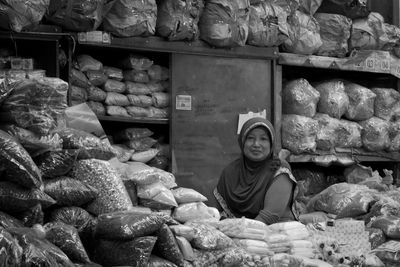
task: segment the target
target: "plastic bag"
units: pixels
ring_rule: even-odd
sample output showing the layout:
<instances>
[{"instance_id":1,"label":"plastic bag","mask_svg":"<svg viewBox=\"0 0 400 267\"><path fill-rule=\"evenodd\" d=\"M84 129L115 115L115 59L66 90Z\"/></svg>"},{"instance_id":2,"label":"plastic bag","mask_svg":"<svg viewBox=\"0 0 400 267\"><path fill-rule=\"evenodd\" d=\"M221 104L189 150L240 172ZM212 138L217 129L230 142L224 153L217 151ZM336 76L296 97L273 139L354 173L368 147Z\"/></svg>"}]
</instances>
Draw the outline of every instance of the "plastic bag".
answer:
<instances>
[{"instance_id":1,"label":"plastic bag","mask_svg":"<svg viewBox=\"0 0 400 267\"><path fill-rule=\"evenodd\" d=\"M194 229L194 237L191 243L193 246L195 248L203 250L216 250L223 249L235 246L233 240L220 231L213 227L208 225L191 222L185 224Z\"/></svg>"},{"instance_id":2,"label":"plastic bag","mask_svg":"<svg viewBox=\"0 0 400 267\"><path fill-rule=\"evenodd\" d=\"M0 28L17 32L21 32L23 30L28 30L38 25L41 21L46 12L46 11L49 6L50 0L32 0L28 1L24 0L2 0L0 4L1 15L0 16Z\"/></svg>"},{"instance_id":3,"label":"plastic bag","mask_svg":"<svg viewBox=\"0 0 400 267\"><path fill-rule=\"evenodd\" d=\"M174 210L172 216L173 218L182 223L183 223L194 220L205 219L214 219L218 221L220 219L220 215L218 211L213 208L208 206L202 202L193 202L189 203L181 204L176 208Z\"/></svg>"},{"instance_id":4,"label":"plastic bag","mask_svg":"<svg viewBox=\"0 0 400 267\"><path fill-rule=\"evenodd\" d=\"M318 122L315 120L307 117L291 114L293 115L283 115L282 126L282 146L288 149L292 152L298 154L305 152L315 152L317 144L316 143L316 138L318 127Z\"/></svg>"},{"instance_id":5,"label":"plastic bag","mask_svg":"<svg viewBox=\"0 0 400 267\"><path fill-rule=\"evenodd\" d=\"M298 10L293 15L288 17L288 28L289 38L285 40L282 46L283 50L287 52L292 53L310 55L316 53L320 48L323 43L322 42L320 34L320 28L315 18L308 15Z\"/></svg>"},{"instance_id":6,"label":"plastic bag","mask_svg":"<svg viewBox=\"0 0 400 267\"><path fill-rule=\"evenodd\" d=\"M171 173L157 168L149 167L148 165L138 162L129 162L128 173L126 179L132 180L138 185L149 185L155 183L160 182L166 187L170 189L177 186L175 179L175 176Z\"/></svg>"},{"instance_id":7,"label":"plastic bag","mask_svg":"<svg viewBox=\"0 0 400 267\"><path fill-rule=\"evenodd\" d=\"M386 237L382 230L377 228L366 227L366 229L364 230L368 231L369 235L369 241L371 244L371 249L374 249L379 246L386 242Z\"/></svg>"},{"instance_id":8,"label":"plastic bag","mask_svg":"<svg viewBox=\"0 0 400 267\"><path fill-rule=\"evenodd\" d=\"M307 205L308 211L324 211L328 213L335 214L341 217L344 215L348 215L348 217L353 217L367 213L371 203L375 200L370 190L366 186L362 185L343 183L339 183L330 186L312 198Z\"/></svg>"},{"instance_id":9,"label":"plastic bag","mask_svg":"<svg viewBox=\"0 0 400 267\"><path fill-rule=\"evenodd\" d=\"M264 240L266 236L269 232L265 223L253 219L249 219L244 217L242 218L230 218L219 221L216 228L225 234L230 237L237 238L249 239L260 240Z\"/></svg>"},{"instance_id":10,"label":"plastic bag","mask_svg":"<svg viewBox=\"0 0 400 267\"><path fill-rule=\"evenodd\" d=\"M16 218L4 212L0 211L0 229L5 228L5 229L18 227L22 227L24 226L23 222Z\"/></svg>"},{"instance_id":11,"label":"plastic bag","mask_svg":"<svg viewBox=\"0 0 400 267\"><path fill-rule=\"evenodd\" d=\"M135 150L136 151L146 151L150 149L151 147L157 143L157 140L149 136L145 137L144 137L136 139L132 139L128 141L125 142L125 145L130 148Z\"/></svg>"},{"instance_id":12,"label":"plastic bag","mask_svg":"<svg viewBox=\"0 0 400 267\"><path fill-rule=\"evenodd\" d=\"M147 71L147 72L152 83L156 83L161 81L165 81L169 79L169 69L166 67L159 65L153 64ZM200 4L201 6L202 4L202 3Z\"/></svg>"},{"instance_id":13,"label":"plastic bag","mask_svg":"<svg viewBox=\"0 0 400 267\"><path fill-rule=\"evenodd\" d=\"M62 138L63 142L63 149L79 149L78 159L96 158L99 159L108 160L115 156L115 154L113 150L109 143L103 142L99 138L94 135L84 131L71 128L61 128L54 131Z\"/></svg>"},{"instance_id":14,"label":"plastic bag","mask_svg":"<svg viewBox=\"0 0 400 267\"><path fill-rule=\"evenodd\" d=\"M177 266L173 263L163 258L161 258L152 254L149 259L148 266L149 267L175 267Z\"/></svg>"},{"instance_id":15,"label":"plastic bag","mask_svg":"<svg viewBox=\"0 0 400 267\"><path fill-rule=\"evenodd\" d=\"M41 173L44 178L53 178L67 174L72 168L74 163L76 160L79 153L79 149L63 149L65 150L47 152L38 156L34 158L34 161L37 165Z\"/></svg>"},{"instance_id":16,"label":"plastic bag","mask_svg":"<svg viewBox=\"0 0 400 267\"><path fill-rule=\"evenodd\" d=\"M146 185L138 185L137 188L137 195L139 198L148 199L158 202L165 205L177 207L178 205L171 191L160 182L157 182L152 184Z\"/></svg>"},{"instance_id":17,"label":"plastic bag","mask_svg":"<svg viewBox=\"0 0 400 267\"><path fill-rule=\"evenodd\" d=\"M125 92L126 86L125 88L125 83L115 80L111 79L107 79L104 85L104 89L106 92L123 93Z\"/></svg>"},{"instance_id":18,"label":"plastic bag","mask_svg":"<svg viewBox=\"0 0 400 267\"><path fill-rule=\"evenodd\" d=\"M98 194L98 190L91 186L74 179L65 176L61 176L54 179L46 180L44 184L44 192L50 196L56 201L58 205L63 206L81 206L92 201L96 198Z\"/></svg>"},{"instance_id":19,"label":"plastic bag","mask_svg":"<svg viewBox=\"0 0 400 267\"><path fill-rule=\"evenodd\" d=\"M377 228L382 230L389 239L399 239L400 237L400 217L398 216L388 215L390 216L382 216L377 218L372 221L371 226L372 227Z\"/></svg>"},{"instance_id":20,"label":"plastic bag","mask_svg":"<svg viewBox=\"0 0 400 267\"><path fill-rule=\"evenodd\" d=\"M348 41L350 37L352 22L350 19L344 16L336 14L318 13L314 15L314 16L319 25L320 29L320 33L322 44L318 50L316 54L322 56L335 57L342 58L346 56L349 50L348 47Z\"/></svg>"},{"instance_id":21,"label":"plastic bag","mask_svg":"<svg viewBox=\"0 0 400 267\"><path fill-rule=\"evenodd\" d=\"M44 213L42 209L42 205L40 204L36 204L36 205L20 213L15 215L17 217L23 222L24 226L29 227L31 227L36 224L42 225L44 220Z\"/></svg>"},{"instance_id":22,"label":"plastic bag","mask_svg":"<svg viewBox=\"0 0 400 267\"><path fill-rule=\"evenodd\" d=\"M375 116L384 120L388 121L392 120L395 114L394 113L395 107L398 102L400 102L400 92L390 88L374 88L370 89L376 94L374 109L375 113L374 114Z\"/></svg>"},{"instance_id":23,"label":"plastic bag","mask_svg":"<svg viewBox=\"0 0 400 267\"><path fill-rule=\"evenodd\" d=\"M200 193L193 189L189 188L180 187L171 190L177 203L179 204L193 202L203 202L208 200L207 198Z\"/></svg>"},{"instance_id":24,"label":"plastic bag","mask_svg":"<svg viewBox=\"0 0 400 267\"><path fill-rule=\"evenodd\" d=\"M23 251L22 247L19 245L17 240L8 232L4 229L0 228L0 245L2 249L1 265L6 266L21 266L21 263Z\"/></svg>"},{"instance_id":25,"label":"plastic bag","mask_svg":"<svg viewBox=\"0 0 400 267\"><path fill-rule=\"evenodd\" d=\"M59 221L72 226L77 229L78 233L79 233L81 238L87 236L91 237L97 222L95 218L92 215L82 208L78 207L61 207L63 208L58 208L51 211L50 216L50 221L53 222Z\"/></svg>"},{"instance_id":26,"label":"plastic bag","mask_svg":"<svg viewBox=\"0 0 400 267\"><path fill-rule=\"evenodd\" d=\"M400 245L400 241L391 240L374 249L373 253L380 258L383 262L387 262L398 263L400 260L400 248L399 250Z\"/></svg>"},{"instance_id":27,"label":"plastic bag","mask_svg":"<svg viewBox=\"0 0 400 267\"><path fill-rule=\"evenodd\" d=\"M105 266L124 266L122 265L137 267L147 266L150 256L152 250L157 239L157 237L151 236L146 236L144 237L139 237L135 239L127 241L117 241L99 240L95 248L94 261L99 263Z\"/></svg>"},{"instance_id":28,"label":"plastic bag","mask_svg":"<svg viewBox=\"0 0 400 267\"><path fill-rule=\"evenodd\" d=\"M365 121L359 122L362 127L362 140L364 148L370 151L379 151L384 150L388 147L390 142L389 137L389 129L390 123L377 117L373 117Z\"/></svg>"},{"instance_id":29,"label":"plastic bag","mask_svg":"<svg viewBox=\"0 0 400 267\"><path fill-rule=\"evenodd\" d=\"M129 106L130 104L130 102L126 95L121 94L119 93L111 92L107 92L107 97L106 95L105 103L110 106Z\"/></svg>"},{"instance_id":30,"label":"plastic bag","mask_svg":"<svg viewBox=\"0 0 400 267\"><path fill-rule=\"evenodd\" d=\"M212 0L206 2L205 7L200 18L199 24L200 32L200 38L211 45L217 47L229 47L244 46L248 37L249 25L249 11L250 5L249 1L243 0L228 1L226 0Z\"/></svg>"},{"instance_id":31,"label":"plastic bag","mask_svg":"<svg viewBox=\"0 0 400 267\"><path fill-rule=\"evenodd\" d=\"M145 36L154 35L155 31L157 15L157 6L155 0L136 1L122 0L114 0L111 9L108 11L103 20L103 29L117 36L122 37Z\"/></svg>"},{"instance_id":32,"label":"plastic bag","mask_svg":"<svg viewBox=\"0 0 400 267\"><path fill-rule=\"evenodd\" d=\"M126 88L126 90L128 94L139 95L149 95L153 92L152 91L148 84L132 82L131 81L127 81L125 82Z\"/></svg>"},{"instance_id":33,"label":"plastic bag","mask_svg":"<svg viewBox=\"0 0 400 267\"><path fill-rule=\"evenodd\" d=\"M148 137L152 136L154 133L149 129L145 127L138 128L130 127L132 128L127 128L122 130L118 132L114 135L114 139L116 142L132 140Z\"/></svg>"},{"instance_id":34,"label":"plastic bag","mask_svg":"<svg viewBox=\"0 0 400 267\"><path fill-rule=\"evenodd\" d=\"M320 97L320 93L311 86L307 80L301 78L289 82L284 86L282 95L283 111L284 114L295 114L304 116L312 118L316 113L317 105Z\"/></svg>"},{"instance_id":35,"label":"plastic bag","mask_svg":"<svg viewBox=\"0 0 400 267\"><path fill-rule=\"evenodd\" d=\"M345 91L349 98L349 105L347 110L345 114L345 117L350 120L357 121L366 120L370 118L374 115L374 106L376 94L367 88L360 85L354 83L350 83L346 82L345 85Z\"/></svg>"},{"instance_id":36,"label":"plastic bag","mask_svg":"<svg viewBox=\"0 0 400 267\"><path fill-rule=\"evenodd\" d=\"M305 191L303 192L305 196L311 196L317 194L327 188L330 184L327 179L323 168L319 167L316 167L311 169L309 168L293 168L292 172L297 181L303 181L302 186L304 187Z\"/></svg>"},{"instance_id":37,"label":"plastic bag","mask_svg":"<svg viewBox=\"0 0 400 267\"><path fill-rule=\"evenodd\" d=\"M116 80L119 81L123 80L123 74L121 69L115 67L107 66L103 66L103 70L105 75L110 79Z\"/></svg>"},{"instance_id":38,"label":"plastic bag","mask_svg":"<svg viewBox=\"0 0 400 267\"><path fill-rule=\"evenodd\" d=\"M123 71L124 80L138 83L148 83L150 80L148 75L146 71L133 69L131 70L127 70Z\"/></svg>"},{"instance_id":39,"label":"plastic bag","mask_svg":"<svg viewBox=\"0 0 400 267\"><path fill-rule=\"evenodd\" d=\"M89 86L91 87L87 88L87 92L88 96L87 95L88 100L101 102L105 100L107 96L107 93L101 89L93 86Z\"/></svg>"},{"instance_id":40,"label":"plastic bag","mask_svg":"<svg viewBox=\"0 0 400 267\"><path fill-rule=\"evenodd\" d=\"M62 149L62 140L58 134L50 134L46 136L40 136L31 131L22 128L12 124L7 124L5 125L1 125L0 128L12 136L26 149L29 154L33 157L37 156L48 151L50 151Z\"/></svg>"},{"instance_id":41,"label":"plastic bag","mask_svg":"<svg viewBox=\"0 0 400 267\"><path fill-rule=\"evenodd\" d=\"M146 163L155 158L159 151L158 149L147 149L147 150L139 152L134 152L131 157L131 161Z\"/></svg>"},{"instance_id":42,"label":"plastic bag","mask_svg":"<svg viewBox=\"0 0 400 267\"><path fill-rule=\"evenodd\" d=\"M87 93L85 89L80 87L74 86L72 84L71 89L71 95L70 99L76 103L79 102L81 103L86 102L87 98Z\"/></svg>"},{"instance_id":43,"label":"plastic bag","mask_svg":"<svg viewBox=\"0 0 400 267\"><path fill-rule=\"evenodd\" d=\"M133 54L129 54L128 56L124 58L121 62L121 67L122 65L123 69L132 69L140 71L147 70L152 66L154 62L148 58L140 55Z\"/></svg>"},{"instance_id":44,"label":"plastic bag","mask_svg":"<svg viewBox=\"0 0 400 267\"><path fill-rule=\"evenodd\" d=\"M4 131L0 130L0 162L1 168L4 168L8 180L29 188L34 187L39 188L42 184L41 174L40 171L26 150L11 136Z\"/></svg>"},{"instance_id":45,"label":"plastic bag","mask_svg":"<svg viewBox=\"0 0 400 267\"><path fill-rule=\"evenodd\" d=\"M59 222L46 223L44 226L46 233L46 239L61 249L72 261L77 262L89 263L90 260L75 227L71 226L59 221Z\"/></svg>"},{"instance_id":46,"label":"plastic bag","mask_svg":"<svg viewBox=\"0 0 400 267\"><path fill-rule=\"evenodd\" d=\"M33 229L27 228L10 228L8 230L14 238L18 240L18 244L22 247L23 251L23 255L20 267L21 266L38 266L71 267L75 266L64 253L57 247L45 239L38 236Z\"/></svg>"},{"instance_id":47,"label":"plastic bag","mask_svg":"<svg viewBox=\"0 0 400 267\"><path fill-rule=\"evenodd\" d=\"M102 21L104 0L76 0L72 1L58 0L51 0L49 8L47 11L46 18L51 22L61 26L67 30L80 32L91 31L96 30Z\"/></svg>"},{"instance_id":48,"label":"plastic bag","mask_svg":"<svg viewBox=\"0 0 400 267\"><path fill-rule=\"evenodd\" d=\"M399 121L391 124L390 123L389 130L389 139L390 143L388 149L388 151L400 151L400 121Z\"/></svg>"},{"instance_id":49,"label":"plastic bag","mask_svg":"<svg viewBox=\"0 0 400 267\"><path fill-rule=\"evenodd\" d=\"M178 266L184 267L184 259L174 235L170 229L166 224L163 224L157 232L157 240L153 249L153 253L162 257L174 263Z\"/></svg>"},{"instance_id":50,"label":"plastic bag","mask_svg":"<svg viewBox=\"0 0 400 267\"><path fill-rule=\"evenodd\" d=\"M317 108L318 112L324 113L329 115L334 118L340 119L346 112L348 108L349 104L349 98L345 91L345 87L343 82L339 80L333 80L318 84L315 88L320 93L320 97Z\"/></svg>"},{"instance_id":51,"label":"plastic bag","mask_svg":"<svg viewBox=\"0 0 400 267\"><path fill-rule=\"evenodd\" d=\"M128 94L127 96L131 105L133 106L142 107L148 107L152 105L153 104L153 100L151 96L143 95L136 95Z\"/></svg>"},{"instance_id":52,"label":"plastic bag","mask_svg":"<svg viewBox=\"0 0 400 267\"><path fill-rule=\"evenodd\" d=\"M158 35L166 38L170 41L176 41L183 40L192 41L198 39L199 34L198 23L204 5L202 0L191 0L187 1L177 0L169 0L161 2L157 7L157 16L156 31Z\"/></svg>"},{"instance_id":53,"label":"plastic bag","mask_svg":"<svg viewBox=\"0 0 400 267\"><path fill-rule=\"evenodd\" d=\"M164 170L168 170L170 161L168 157L161 155L158 153L154 158L147 162L147 163L149 166Z\"/></svg>"},{"instance_id":54,"label":"plastic bag","mask_svg":"<svg viewBox=\"0 0 400 267\"><path fill-rule=\"evenodd\" d=\"M351 49L364 50L380 50L390 43L388 36L385 31L385 26L384 19L382 15L376 12L372 12L364 18L354 19L350 38L349 43Z\"/></svg>"},{"instance_id":55,"label":"plastic bag","mask_svg":"<svg viewBox=\"0 0 400 267\"><path fill-rule=\"evenodd\" d=\"M106 111L107 115L114 116L129 117L131 116L124 107L118 106L106 106Z\"/></svg>"},{"instance_id":56,"label":"plastic bag","mask_svg":"<svg viewBox=\"0 0 400 267\"><path fill-rule=\"evenodd\" d=\"M82 88L87 89L91 87L91 85L85 74L79 70L75 69L76 68L71 68L70 79L70 83L75 86Z\"/></svg>"},{"instance_id":57,"label":"plastic bag","mask_svg":"<svg viewBox=\"0 0 400 267\"><path fill-rule=\"evenodd\" d=\"M116 155L119 161L121 162L125 162L129 161L131 157L134 152L134 150L133 149L129 149L127 146L119 144L115 144L111 146L115 149L116 153Z\"/></svg>"},{"instance_id":58,"label":"plastic bag","mask_svg":"<svg viewBox=\"0 0 400 267\"><path fill-rule=\"evenodd\" d=\"M158 108L151 106L150 108L149 106L147 113L148 111L148 116L154 118L168 118L170 113L168 108Z\"/></svg>"},{"instance_id":59,"label":"plastic bag","mask_svg":"<svg viewBox=\"0 0 400 267\"><path fill-rule=\"evenodd\" d=\"M155 92L153 93L152 94L152 103L155 107L160 108L164 108L169 106L170 104L170 95L167 93L159 92Z\"/></svg>"},{"instance_id":60,"label":"plastic bag","mask_svg":"<svg viewBox=\"0 0 400 267\"><path fill-rule=\"evenodd\" d=\"M300 10L305 13L313 16L321 5L323 1L324 0L300 0L300 4L299 9Z\"/></svg>"},{"instance_id":61,"label":"plastic bag","mask_svg":"<svg viewBox=\"0 0 400 267\"><path fill-rule=\"evenodd\" d=\"M194 231L192 227L185 225L179 224L177 225L173 225L169 226L171 230L176 236L180 236L183 237L189 241L191 241L194 237Z\"/></svg>"},{"instance_id":62,"label":"plastic bag","mask_svg":"<svg viewBox=\"0 0 400 267\"><path fill-rule=\"evenodd\" d=\"M289 33L288 34L287 13L281 7L270 2L261 2L261 3L250 6L249 25L249 33L247 43L251 45L260 46L278 46L282 44L288 37Z\"/></svg>"},{"instance_id":63,"label":"plastic bag","mask_svg":"<svg viewBox=\"0 0 400 267\"><path fill-rule=\"evenodd\" d=\"M76 59L80 70L83 72L92 71L101 71L103 67L103 66L102 62L99 61L91 56L87 54L79 54Z\"/></svg>"},{"instance_id":64,"label":"plastic bag","mask_svg":"<svg viewBox=\"0 0 400 267\"><path fill-rule=\"evenodd\" d=\"M91 101L86 102L86 103L94 113L98 116L105 116L106 114L106 110L104 106L101 102Z\"/></svg>"},{"instance_id":65,"label":"plastic bag","mask_svg":"<svg viewBox=\"0 0 400 267\"><path fill-rule=\"evenodd\" d=\"M119 173L111 167L110 162L93 159L89 160L81 160L76 163L72 171L72 177L85 183L93 187L99 191L98 197L92 202L89 205L86 209L91 212L98 215L103 213L117 211L128 210L132 208L133 206Z\"/></svg>"},{"instance_id":66,"label":"plastic bag","mask_svg":"<svg viewBox=\"0 0 400 267\"><path fill-rule=\"evenodd\" d=\"M105 84L107 80L107 76L103 73L103 70L89 70L85 73L90 83L95 86L101 86Z\"/></svg>"},{"instance_id":67,"label":"plastic bag","mask_svg":"<svg viewBox=\"0 0 400 267\"><path fill-rule=\"evenodd\" d=\"M38 189L28 189L19 186L13 183L7 182L0 182L0 209L3 211L17 212L26 210L33 206L37 204L42 204L43 207L46 208L56 203L54 199L53 199L42 191Z\"/></svg>"},{"instance_id":68,"label":"plastic bag","mask_svg":"<svg viewBox=\"0 0 400 267\"><path fill-rule=\"evenodd\" d=\"M355 19L360 18L367 17L369 13L369 11L366 2L368 1L360 0L345 0L341 1L333 0L324 0L321 5L317 11L317 12L322 13L327 13L338 14L343 15L351 19Z\"/></svg>"},{"instance_id":69,"label":"plastic bag","mask_svg":"<svg viewBox=\"0 0 400 267\"><path fill-rule=\"evenodd\" d=\"M95 237L110 240L130 240L134 238L150 235L156 232L168 219L166 215L162 215L157 213L147 214L138 214L135 212L126 211L124 212L115 212L104 214L98 215L98 223L95 230Z\"/></svg>"}]
</instances>

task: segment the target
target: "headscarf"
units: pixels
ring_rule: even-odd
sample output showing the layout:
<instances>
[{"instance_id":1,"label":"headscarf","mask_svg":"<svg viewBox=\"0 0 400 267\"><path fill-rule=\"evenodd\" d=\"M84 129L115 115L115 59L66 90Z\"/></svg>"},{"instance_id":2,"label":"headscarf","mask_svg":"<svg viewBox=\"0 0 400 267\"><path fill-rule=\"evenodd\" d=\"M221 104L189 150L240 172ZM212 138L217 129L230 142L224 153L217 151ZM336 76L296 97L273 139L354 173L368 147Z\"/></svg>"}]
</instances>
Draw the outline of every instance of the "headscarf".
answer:
<instances>
[{"instance_id":1,"label":"headscarf","mask_svg":"<svg viewBox=\"0 0 400 267\"><path fill-rule=\"evenodd\" d=\"M252 118L244 124L239 135L239 145L242 152L241 157L227 166L222 173L217 186L218 192L224 199L229 208L237 217L244 216L250 218L255 218L264 205L264 200L266 192L273 180L274 174L280 165L280 161L275 158L275 131L271 123L267 120L263 118ZM264 161L253 161L245 157L243 151L244 143L251 130L260 126L266 130L270 137L271 143L271 153Z\"/></svg>"}]
</instances>

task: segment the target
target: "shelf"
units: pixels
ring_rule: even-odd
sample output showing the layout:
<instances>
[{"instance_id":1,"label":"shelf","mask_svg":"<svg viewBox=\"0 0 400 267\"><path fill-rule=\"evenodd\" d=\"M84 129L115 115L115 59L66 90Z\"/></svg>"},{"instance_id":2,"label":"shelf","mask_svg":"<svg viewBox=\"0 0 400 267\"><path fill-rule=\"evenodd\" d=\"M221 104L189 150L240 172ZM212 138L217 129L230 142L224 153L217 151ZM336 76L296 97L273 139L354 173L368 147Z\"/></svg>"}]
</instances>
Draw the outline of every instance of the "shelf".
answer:
<instances>
[{"instance_id":1,"label":"shelf","mask_svg":"<svg viewBox=\"0 0 400 267\"><path fill-rule=\"evenodd\" d=\"M310 55L303 55L287 53L280 53L278 63L284 65L328 69L346 71L354 71L386 74L390 74L400 79L400 59L392 55L388 51L366 50L362 51L354 51L348 58L339 58Z\"/></svg>"},{"instance_id":2,"label":"shelf","mask_svg":"<svg viewBox=\"0 0 400 267\"><path fill-rule=\"evenodd\" d=\"M207 55L214 56L250 58L267 59L277 59L279 54L277 47L261 47L249 46L229 48L213 48L201 40L192 42L174 41L167 41L163 38L154 36L148 37L136 37L118 38L111 36L109 41L110 43L83 41L78 41L80 45L115 48L139 50L143 51L160 52L187 54Z\"/></svg>"},{"instance_id":3,"label":"shelf","mask_svg":"<svg viewBox=\"0 0 400 267\"><path fill-rule=\"evenodd\" d=\"M97 116L100 121L112 121L119 122L134 123L153 124L167 124L169 123L169 119L165 118L151 118L147 117L139 118L128 117L108 116Z\"/></svg>"},{"instance_id":4,"label":"shelf","mask_svg":"<svg viewBox=\"0 0 400 267\"><path fill-rule=\"evenodd\" d=\"M300 163L311 162L325 164L337 164L344 165L351 164L355 162L400 162L400 152L370 152L360 149L348 149L336 148L334 152L324 151L318 151L312 154L311 153L297 154L290 154L287 159L289 163Z\"/></svg>"}]
</instances>

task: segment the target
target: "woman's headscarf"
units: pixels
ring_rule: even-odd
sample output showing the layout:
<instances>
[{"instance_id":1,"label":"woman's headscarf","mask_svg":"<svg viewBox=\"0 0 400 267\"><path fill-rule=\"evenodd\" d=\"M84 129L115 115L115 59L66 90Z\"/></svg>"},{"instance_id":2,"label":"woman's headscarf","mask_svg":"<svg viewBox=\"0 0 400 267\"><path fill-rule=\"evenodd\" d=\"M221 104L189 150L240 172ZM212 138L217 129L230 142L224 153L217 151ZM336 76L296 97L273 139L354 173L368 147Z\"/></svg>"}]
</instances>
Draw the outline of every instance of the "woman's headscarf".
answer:
<instances>
[{"instance_id":1,"label":"woman's headscarf","mask_svg":"<svg viewBox=\"0 0 400 267\"><path fill-rule=\"evenodd\" d=\"M242 128L239 137L239 143L242 153L241 157L226 167L221 176L217 186L218 191L234 214L238 216L244 216L249 218L253 218L257 216L259 211L263 208L265 195L267 189L272 182L274 174L277 169L280 165L280 161L275 158L274 147L275 149L275 131L272 125L268 120L261 118L252 118L245 123ZM243 151L244 143L251 130L259 127L263 127L270 136L271 144L271 153L264 161L253 161L245 157Z\"/></svg>"}]
</instances>

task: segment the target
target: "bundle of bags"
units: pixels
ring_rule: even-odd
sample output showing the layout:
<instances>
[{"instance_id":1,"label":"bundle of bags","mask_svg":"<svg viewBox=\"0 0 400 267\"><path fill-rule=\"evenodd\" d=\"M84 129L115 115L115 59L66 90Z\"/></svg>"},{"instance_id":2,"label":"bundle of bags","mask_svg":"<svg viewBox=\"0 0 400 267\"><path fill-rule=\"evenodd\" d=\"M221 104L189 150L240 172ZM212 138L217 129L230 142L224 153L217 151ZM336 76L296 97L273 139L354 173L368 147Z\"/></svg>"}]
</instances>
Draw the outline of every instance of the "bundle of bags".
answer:
<instances>
[{"instance_id":1,"label":"bundle of bags","mask_svg":"<svg viewBox=\"0 0 400 267\"><path fill-rule=\"evenodd\" d=\"M318 149L328 151L335 148L363 148L369 151L400 151L398 130L400 121L400 93L390 88L374 88L370 89L351 82L339 80L332 80L312 85L305 79L301 78L287 82L283 89L283 116L282 131L283 147L297 154L305 152L314 152Z\"/></svg>"},{"instance_id":2,"label":"bundle of bags","mask_svg":"<svg viewBox=\"0 0 400 267\"><path fill-rule=\"evenodd\" d=\"M167 92L169 85L169 73L167 68L160 65L156 65L153 61L146 57L131 54L121 60L119 64L120 68L107 66L103 66L103 63L86 54L78 55L76 67L72 69L70 77L71 81L71 104L74 105L86 102L97 115L121 116L124 117L140 117L165 118L169 117L168 108L170 104L170 96Z\"/></svg>"}]
</instances>

